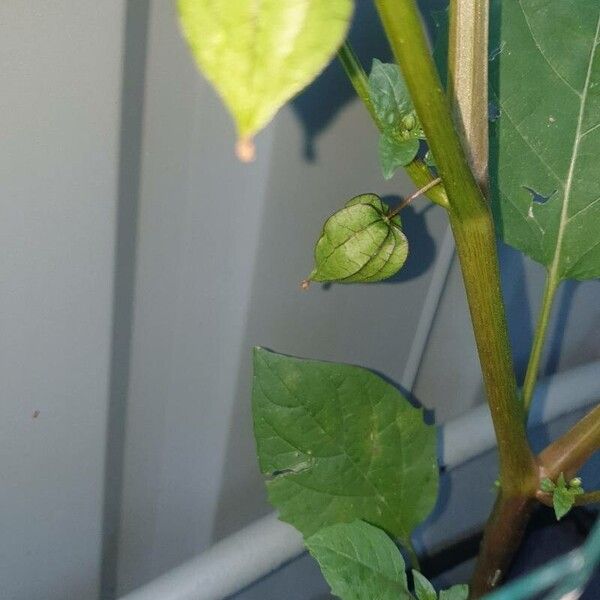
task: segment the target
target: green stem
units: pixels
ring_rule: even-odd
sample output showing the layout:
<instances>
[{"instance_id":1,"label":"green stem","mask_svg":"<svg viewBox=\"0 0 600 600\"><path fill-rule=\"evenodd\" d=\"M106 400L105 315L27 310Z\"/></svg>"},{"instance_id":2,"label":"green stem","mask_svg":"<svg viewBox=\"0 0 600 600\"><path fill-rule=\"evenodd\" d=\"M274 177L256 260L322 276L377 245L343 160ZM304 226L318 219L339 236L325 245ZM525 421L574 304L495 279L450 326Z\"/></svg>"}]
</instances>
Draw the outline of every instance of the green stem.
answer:
<instances>
[{"instance_id":1,"label":"green stem","mask_svg":"<svg viewBox=\"0 0 600 600\"><path fill-rule=\"evenodd\" d=\"M397 206L394 210L390 211L387 217L391 219L398 214L407 206L413 201L417 198L426 193L432 188L436 186L441 182L441 178L438 177L427 184L423 187L419 189L404 199L402 203Z\"/></svg>"},{"instance_id":2,"label":"green stem","mask_svg":"<svg viewBox=\"0 0 600 600\"><path fill-rule=\"evenodd\" d=\"M449 214L463 275L488 400L498 443L500 462L500 477L503 493L508 496L534 495L537 488L537 476L534 459L525 434L523 405L518 400L501 291L495 236L490 210L471 171L459 138L453 126L450 107L431 57L415 0L374 0L396 59L400 66L432 151L449 199Z\"/></svg>"},{"instance_id":3,"label":"green stem","mask_svg":"<svg viewBox=\"0 0 600 600\"><path fill-rule=\"evenodd\" d=\"M597 491L587 492L575 497L575 505L583 505L599 503L600 501L600 490L595 490Z\"/></svg>"},{"instance_id":4,"label":"green stem","mask_svg":"<svg viewBox=\"0 0 600 600\"><path fill-rule=\"evenodd\" d=\"M574 477L583 465L600 447L600 404L593 409L577 423L565 434L553 442L539 455L538 460L540 467L540 480L547 477L554 482L562 472L567 480Z\"/></svg>"},{"instance_id":5,"label":"green stem","mask_svg":"<svg viewBox=\"0 0 600 600\"><path fill-rule=\"evenodd\" d=\"M574 497L574 504L579 506L584 505L599 503L600 501L600 491L595 491L589 492ZM540 491L537 492L536 497L540 503L552 508L553 506L553 498L551 493L547 493Z\"/></svg>"},{"instance_id":6,"label":"green stem","mask_svg":"<svg viewBox=\"0 0 600 600\"><path fill-rule=\"evenodd\" d=\"M529 410L538 376L540 362L551 314L553 303L559 282L548 273L542 299L540 313L536 327L534 338L524 381L522 393L524 408L526 412Z\"/></svg>"},{"instance_id":7,"label":"green stem","mask_svg":"<svg viewBox=\"0 0 600 600\"><path fill-rule=\"evenodd\" d=\"M367 76L359 60L348 41L346 41L339 50L338 57L347 75L357 94L367 109L378 129L382 131L383 127L375 112L370 96L370 90ZM406 165L405 169L418 189L424 188L433 181L434 177L428 167L421 160L417 159ZM444 208L448 208L448 199L442 184L428 188L427 196L430 200Z\"/></svg>"},{"instance_id":8,"label":"green stem","mask_svg":"<svg viewBox=\"0 0 600 600\"><path fill-rule=\"evenodd\" d=\"M348 77L358 96L364 104L376 125L381 130L382 126L377 116L372 103L370 95L370 89L367 76L357 56L348 41L345 41L338 52L338 57Z\"/></svg>"}]
</instances>

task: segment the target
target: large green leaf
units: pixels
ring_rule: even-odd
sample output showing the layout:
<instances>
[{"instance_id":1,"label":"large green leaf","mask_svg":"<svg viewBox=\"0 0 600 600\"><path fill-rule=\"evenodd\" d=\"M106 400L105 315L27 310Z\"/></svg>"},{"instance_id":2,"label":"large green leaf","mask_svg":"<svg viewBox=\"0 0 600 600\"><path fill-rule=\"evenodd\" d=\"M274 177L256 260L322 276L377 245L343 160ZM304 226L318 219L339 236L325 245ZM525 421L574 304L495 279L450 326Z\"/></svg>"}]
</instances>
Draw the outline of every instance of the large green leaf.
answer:
<instances>
[{"instance_id":1,"label":"large green leaf","mask_svg":"<svg viewBox=\"0 0 600 600\"><path fill-rule=\"evenodd\" d=\"M346 36L353 7L353 0L230 0L178 0L178 7L183 31L201 71L216 88L235 120L240 138L247 141L270 120L281 106L313 80L328 63Z\"/></svg>"},{"instance_id":2,"label":"large green leaf","mask_svg":"<svg viewBox=\"0 0 600 600\"><path fill-rule=\"evenodd\" d=\"M315 247L315 267L307 280L348 283L381 281L392 276L403 266L408 254L408 242L402 230L399 216L388 218L388 208L376 194L362 194L350 200L344 208L334 214L325 222L323 231Z\"/></svg>"},{"instance_id":3,"label":"large green leaf","mask_svg":"<svg viewBox=\"0 0 600 600\"><path fill-rule=\"evenodd\" d=\"M596 0L495 0L493 4L490 74L492 101L498 105L499 117L492 125L491 148L491 179L500 231L506 241L548 267L555 280L569 278L584 279L600 277L600 171L597 166L600 148L600 2Z\"/></svg>"},{"instance_id":4,"label":"large green leaf","mask_svg":"<svg viewBox=\"0 0 600 600\"><path fill-rule=\"evenodd\" d=\"M415 408L391 385L370 371L353 366L292 358L257 348L254 353L253 413L255 434L261 471L268 477L267 486L271 502L279 509L282 520L289 522L308 537L327 525L361 519L381 527L408 545L411 532L432 510L437 495L438 475L435 428L424 423L422 411Z\"/></svg>"},{"instance_id":5,"label":"large green leaf","mask_svg":"<svg viewBox=\"0 0 600 600\"><path fill-rule=\"evenodd\" d=\"M321 530L307 539L306 544L309 551L319 564L323 574L330 586L333 594L345 600L413 600L407 586L404 562L400 553L390 538L381 530L361 521L332 525Z\"/></svg>"}]
</instances>

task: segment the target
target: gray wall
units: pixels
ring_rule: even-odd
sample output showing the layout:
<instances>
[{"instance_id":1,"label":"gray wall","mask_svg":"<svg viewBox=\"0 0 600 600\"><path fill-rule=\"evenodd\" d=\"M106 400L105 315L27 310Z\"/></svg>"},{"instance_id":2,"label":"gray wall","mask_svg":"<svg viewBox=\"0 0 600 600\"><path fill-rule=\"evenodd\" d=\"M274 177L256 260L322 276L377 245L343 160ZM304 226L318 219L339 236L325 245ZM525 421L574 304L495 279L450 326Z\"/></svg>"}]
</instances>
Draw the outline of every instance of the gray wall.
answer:
<instances>
[{"instance_id":1,"label":"gray wall","mask_svg":"<svg viewBox=\"0 0 600 600\"><path fill-rule=\"evenodd\" d=\"M231 122L212 90L198 75L178 32L172 2L166 0L36 1L4 0L0 6L0 43L4 91L0 96L2 241L0 311L0 376L3 383L0 431L0 597L21 600L107 599L141 585L269 510L255 460L249 412L250 348L258 344L291 354L362 364L409 386L413 379L405 367L417 356L423 308L437 268L446 227L444 213L419 201L403 214L412 250L407 267L395 281L373 286L317 286L301 293L298 284L312 266L312 247L325 218L355 194L370 191L392 196L412 190L401 174L385 184L375 161L376 133L336 64L313 87L284 110L258 140L258 159L252 166L238 164L233 155L234 134ZM480 378L457 264L452 266L413 392L442 422L481 401ZM547 369L565 368L600 355L593 333L600 324L596 282L567 287L553 330L569 328L563 344L553 344ZM503 249L507 296L517 357L523 363L540 283L540 269ZM360 2L354 41L364 56L387 53L374 23L370 2Z\"/></svg>"},{"instance_id":2,"label":"gray wall","mask_svg":"<svg viewBox=\"0 0 600 600\"><path fill-rule=\"evenodd\" d=\"M41 1L3 0L0 4L0 70L2 82L0 100L0 331L0 598L11 600L94 598L98 591L101 555L104 469L111 333L116 210L124 3L119 0L49 0Z\"/></svg>"}]
</instances>

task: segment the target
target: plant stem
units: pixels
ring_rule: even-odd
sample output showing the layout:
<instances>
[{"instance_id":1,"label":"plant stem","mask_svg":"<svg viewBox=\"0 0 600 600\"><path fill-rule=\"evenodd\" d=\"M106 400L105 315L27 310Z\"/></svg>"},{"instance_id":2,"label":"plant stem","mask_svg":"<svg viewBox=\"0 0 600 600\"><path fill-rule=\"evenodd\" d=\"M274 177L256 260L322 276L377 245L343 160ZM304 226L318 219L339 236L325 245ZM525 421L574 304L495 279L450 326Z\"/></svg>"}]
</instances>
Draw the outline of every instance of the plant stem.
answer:
<instances>
[{"instance_id":1,"label":"plant stem","mask_svg":"<svg viewBox=\"0 0 600 600\"><path fill-rule=\"evenodd\" d=\"M338 57L348 77L358 96L364 104L380 131L382 127L373 106L370 95L370 89L367 76L359 60L347 39L340 48L338 52Z\"/></svg>"},{"instance_id":2,"label":"plant stem","mask_svg":"<svg viewBox=\"0 0 600 600\"><path fill-rule=\"evenodd\" d=\"M549 273L547 276L541 304L540 315L536 327L534 338L524 381L522 393L524 408L526 412L529 410L538 376L540 361L546 337L552 306L559 282Z\"/></svg>"},{"instance_id":3,"label":"plant stem","mask_svg":"<svg viewBox=\"0 0 600 600\"><path fill-rule=\"evenodd\" d=\"M448 93L453 102L455 123L462 136L464 148L467 154L472 171L482 191L487 194L488 184L488 58L489 0L450 0L450 11L448 59Z\"/></svg>"},{"instance_id":4,"label":"plant stem","mask_svg":"<svg viewBox=\"0 0 600 600\"><path fill-rule=\"evenodd\" d=\"M600 502L600 490L595 490L597 491L587 492L575 497L575 505L584 505L598 503Z\"/></svg>"},{"instance_id":5,"label":"plant stem","mask_svg":"<svg viewBox=\"0 0 600 600\"><path fill-rule=\"evenodd\" d=\"M600 491L594 491L579 495L574 497L574 504L578 506L599 503L600 501ZM541 503L549 507L553 508L553 501L552 494L539 491L537 492L536 497L539 501Z\"/></svg>"},{"instance_id":6,"label":"plant stem","mask_svg":"<svg viewBox=\"0 0 600 600\"><path fill-rule=\"evenodd\" d=\"M367 109L378 129L382 131L383 127L375 112L370 96L370 90L367 76L359 60L348 41L346 40L338 52L338 57L347 75L357 94ZM417 159L408 164L405 168L416 187L420 189L428 185L434 178L429 169L421 160ZM428 189L427 197L435 203L445 208L448 208L448 199L442 184L438 184Z\"/></svg>"},{"instance_id":7,"label":"plant stem","mask_svg":"<svg viewBox=\"0 0 600 600\"><path fill-rule=\"evenodd\" d=\"M486 542L482 544L477 560L474 575L470 583L469 598L480 598L499 584L510 564L512 557L520 545L528 522L535 507L535 500L528 496L506 496L500 493L485 527L484 536Z\"/></svg>"},{"instance_id":8,"label":"plant stem","mask_svg":"<svg viewBox=\"0 0 600 600\"><path fill-rule=\"evenodd\" d=\"M577 472L594 452L600 449L600 405L597 405L565 434L553 442L539 455L538 459L540 466L540 479L547 477L554 481L562 472L567 480L575 476Z\"/></svg>"},{"instance_id":9,"label":"plant stem","mask_svg":"<svg viewBox=\"0 0 600 600\"><path fill-rule=\"evenodd\" d=\"M525 433L523 406L518 400L501 291L495 237L490 210L471 172L459 138L454 128L448 103L431 57L416 4L413 0L374 0L396 58L400 65L418 115L421 121L449 198L449 214L463 275L486 390L499 448L501 485L504 493L509 496L535 493L537 478L534 461Z\"/></svg>"},{"instance_id":10,"label":"plant stem","mask_svg":"<svg viewBox=\"0 0 600 600\"><path fill-rule=\"evenodd\" d=\"M406 197L402 203L388 214L388 218L391 218L395 216L399 213L414 200L424 194L432 188L441 183L441 178L438 177L430 182L407 197Z\"/></svg>"}]
</instances>

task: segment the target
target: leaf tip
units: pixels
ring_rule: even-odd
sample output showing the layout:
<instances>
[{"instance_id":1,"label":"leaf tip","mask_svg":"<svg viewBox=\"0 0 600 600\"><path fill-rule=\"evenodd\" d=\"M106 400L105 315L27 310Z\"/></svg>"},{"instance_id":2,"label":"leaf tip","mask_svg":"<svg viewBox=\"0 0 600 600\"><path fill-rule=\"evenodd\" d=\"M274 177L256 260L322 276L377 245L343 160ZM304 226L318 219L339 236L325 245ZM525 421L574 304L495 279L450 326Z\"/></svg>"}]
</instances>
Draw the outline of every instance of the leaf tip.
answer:
<instances>
[{"instance_id":1,"label":"leaf tip","mask_svg":"<svg viewBox=\"0 0 600 600\"><path fill-rule=\"evenodd\" d=\"M235 153L238 159L242 162L247 163L255 161L256 152L255 145L252 137L240 137L236 143L235 149Z\"/></svg>"}]
</instances>

